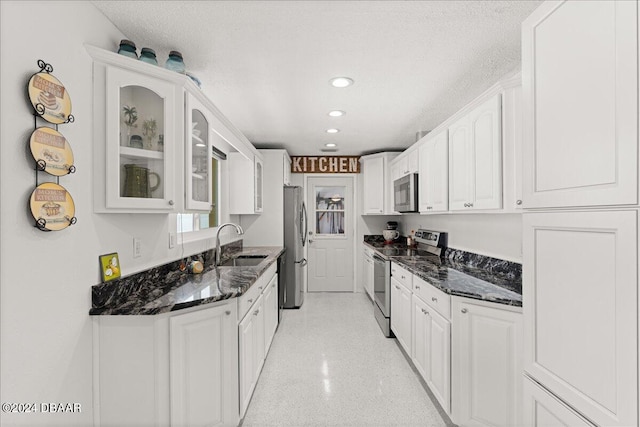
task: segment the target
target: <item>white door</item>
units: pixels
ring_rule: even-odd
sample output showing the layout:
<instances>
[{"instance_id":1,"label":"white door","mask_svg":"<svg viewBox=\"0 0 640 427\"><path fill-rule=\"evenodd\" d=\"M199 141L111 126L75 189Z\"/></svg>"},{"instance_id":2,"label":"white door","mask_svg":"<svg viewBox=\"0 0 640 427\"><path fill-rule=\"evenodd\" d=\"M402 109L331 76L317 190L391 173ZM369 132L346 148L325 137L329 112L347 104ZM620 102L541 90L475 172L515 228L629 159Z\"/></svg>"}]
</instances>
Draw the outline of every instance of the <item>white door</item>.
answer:
<instances>
[{"instance_id":1,"label":"white door","mask_svg":"<svg viewBox=\"0 0 640 427\"><path fill-rule=\"evenodd\" d=\"M308 292L340 291L347 292L355 292L353 269L353 244L354 240L353 211L353 177L309 177L307 184L307 204L309 212L308 221Z\"/></svg>"}]
</instances>

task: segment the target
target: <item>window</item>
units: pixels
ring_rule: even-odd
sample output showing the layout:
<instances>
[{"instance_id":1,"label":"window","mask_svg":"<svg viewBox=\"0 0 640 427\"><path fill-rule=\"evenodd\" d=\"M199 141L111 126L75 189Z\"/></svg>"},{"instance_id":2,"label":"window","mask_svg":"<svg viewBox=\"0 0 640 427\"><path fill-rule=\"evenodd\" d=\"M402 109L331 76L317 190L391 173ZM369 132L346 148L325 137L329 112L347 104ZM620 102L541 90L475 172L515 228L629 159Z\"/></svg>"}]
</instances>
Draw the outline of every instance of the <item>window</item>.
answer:
<instances>
[{"instance_id":1,"label":"window","mask_svg":"<svg viewBox=\"0 0 640 427\"><path fill-rule=\"evenodd\" d=\"M219 224L219 167L219 162L220 160L215 157L211 157L212 167L212 208L210 212L205 214L191 213L182 213L178 214L177 223L177 229L178 233L184 233L208 229L217 227Z\"/></svg>"},{"instance_id":2,"label":"window","mask_svg":"<svg viewBox=\"0 0 640 427\"><path fill-rule=\"evenodd\" d=\"M333 187L316 187L316 206L315 210L316 214L316 234L333 235L344 235L344 217L345 213L344 206L344 201L345 187L341 186Z\"/></svg>"}]
</instances>

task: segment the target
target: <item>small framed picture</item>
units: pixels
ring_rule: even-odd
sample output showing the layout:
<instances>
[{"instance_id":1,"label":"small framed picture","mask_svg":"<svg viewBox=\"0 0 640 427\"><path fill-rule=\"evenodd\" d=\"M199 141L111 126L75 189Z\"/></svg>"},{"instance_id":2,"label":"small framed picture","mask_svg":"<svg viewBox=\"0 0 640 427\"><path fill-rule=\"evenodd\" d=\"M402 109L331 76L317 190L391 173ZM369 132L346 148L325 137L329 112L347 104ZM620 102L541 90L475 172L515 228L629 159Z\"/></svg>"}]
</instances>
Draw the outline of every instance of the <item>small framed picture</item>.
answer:
<instances>
[{"instance_id":1,"label":"small framed picture","mask_svg":"<svg viewBox=\"0 0 640 427\"><path fill-rule=\"evenodd\" d=\"M121 267L120 269L118 254L116 253L112 253L99 256L101 271L102 282L108 282L120 278L121 274Z\"/></svg>"}]
</instances>

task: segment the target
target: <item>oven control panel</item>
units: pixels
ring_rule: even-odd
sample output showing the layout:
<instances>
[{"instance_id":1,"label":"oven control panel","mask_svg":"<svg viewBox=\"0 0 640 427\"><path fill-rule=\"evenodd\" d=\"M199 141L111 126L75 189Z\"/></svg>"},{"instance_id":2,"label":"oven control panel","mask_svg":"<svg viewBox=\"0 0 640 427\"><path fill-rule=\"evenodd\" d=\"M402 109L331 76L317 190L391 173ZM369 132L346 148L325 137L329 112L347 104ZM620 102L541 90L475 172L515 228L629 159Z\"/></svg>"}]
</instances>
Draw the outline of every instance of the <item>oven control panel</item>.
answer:
<instances>
[{"instance_id":1,"label":"oven control panel","mask_svg":"<svg viewBox=\"0 0 640 427\"><path fill-rule=\"evenodd\" d=\"M420 229L414 233L416 242L432 246L443 248L447 248L447 233L422 229Z\"/></svg>"}]
</instances>

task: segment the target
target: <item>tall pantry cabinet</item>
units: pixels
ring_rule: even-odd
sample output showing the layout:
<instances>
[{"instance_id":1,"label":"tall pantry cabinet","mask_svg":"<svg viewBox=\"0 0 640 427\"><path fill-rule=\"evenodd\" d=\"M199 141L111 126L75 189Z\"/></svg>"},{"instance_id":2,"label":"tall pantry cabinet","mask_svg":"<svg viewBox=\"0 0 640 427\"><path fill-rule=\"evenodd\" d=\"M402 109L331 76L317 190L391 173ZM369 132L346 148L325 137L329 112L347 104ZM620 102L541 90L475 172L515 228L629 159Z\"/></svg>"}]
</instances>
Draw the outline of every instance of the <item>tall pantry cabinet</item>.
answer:
<instances>
[{"instance_id":1,"label":"tall pantry cabinet","mask_svg":"<svg viewBox=\"0 0 640 427\"><path fill-rule=\"evenodd\" d=\"M638 426L638 77L638 3L634 1L595 1L589 2L549 1L544 3L524 22L522 36L524 121L523 158L523 269L525 353L524 424L533 426L562 425Z\"/></svg>"}]
</instances>

